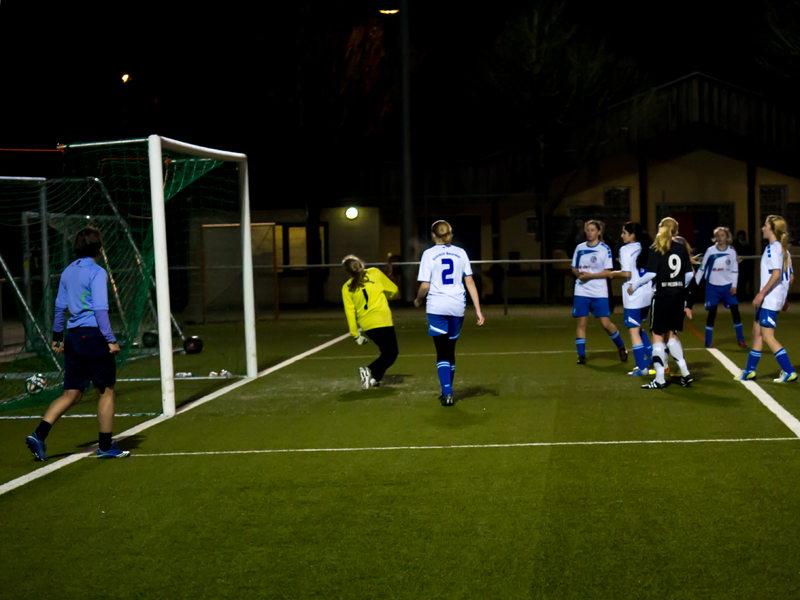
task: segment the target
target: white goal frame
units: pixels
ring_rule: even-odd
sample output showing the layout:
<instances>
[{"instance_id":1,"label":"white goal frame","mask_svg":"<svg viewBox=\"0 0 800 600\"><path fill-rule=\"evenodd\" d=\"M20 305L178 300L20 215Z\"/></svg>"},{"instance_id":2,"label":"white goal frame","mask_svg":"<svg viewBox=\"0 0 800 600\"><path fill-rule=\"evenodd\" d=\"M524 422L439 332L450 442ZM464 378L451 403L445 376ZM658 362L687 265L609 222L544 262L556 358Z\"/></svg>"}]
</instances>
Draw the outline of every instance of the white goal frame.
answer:
<instances>
[{"instance_id":1,"label":"white goal frame","mask_svg":"<svg viewBox=\"0 0 800 600\"><path fill-rule=\"evenodd\" d=\"M150 188L151 193L156 297L163 415L170 417L176 414L172 331L167 250L167 230L165 212L164 181L162 150L169 150L200 158L237 163L241 230L245 341L246 357L246 376L248 380L257 376L254 287L253 276L248 168L247 155L240 153L228 152L190 144L157 135L152 135L145 139L79 144L68 144L66 148L95 147L147 141L148 145Z\"/></svg>"}]
</instances>

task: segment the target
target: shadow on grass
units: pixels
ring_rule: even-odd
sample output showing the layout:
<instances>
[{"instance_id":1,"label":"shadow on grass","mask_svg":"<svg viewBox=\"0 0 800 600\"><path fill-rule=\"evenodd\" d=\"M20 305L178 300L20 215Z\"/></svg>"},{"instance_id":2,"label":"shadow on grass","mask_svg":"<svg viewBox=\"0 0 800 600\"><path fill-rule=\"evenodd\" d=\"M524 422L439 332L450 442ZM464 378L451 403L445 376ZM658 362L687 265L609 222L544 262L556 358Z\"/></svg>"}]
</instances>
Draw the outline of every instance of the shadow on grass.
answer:
<instances>
[{"instance_id":1,"label":"shadow on grass","mask_svg":"<svg viewBox=\"0 0 800 600\"><path fill-rule=\"evenodd\" d=\"M341 394L337 399L338 402L350 402L377 399L377 400L388 398L398 393L397 388L381 387L365 390L354 390Z\"/></svg>"},{"instance_id":2,"label":"shadow on grass","mask_svg":"<svg viewBox=\"0 0 800 600\"><path fill-rule=\"evenodd\" d=\"M382 381L382 385L394 385L401 384L405 383L405 378L414 376L410 374L392 374L390 375L385 375Z\"/></svg>"},{"instance_id":3,"label":"shadow on grass","mask_svg":"<svg viewBox=\"0 0 800 600\"><path fill-rule=\"evenodd\" d=\"M496 397L500 394L494 389L490 389L479 386L471 386L463 389L454 391L454 399L456 402L472 398L484 396L492 396Z\"/></svg>"}]
</instances>

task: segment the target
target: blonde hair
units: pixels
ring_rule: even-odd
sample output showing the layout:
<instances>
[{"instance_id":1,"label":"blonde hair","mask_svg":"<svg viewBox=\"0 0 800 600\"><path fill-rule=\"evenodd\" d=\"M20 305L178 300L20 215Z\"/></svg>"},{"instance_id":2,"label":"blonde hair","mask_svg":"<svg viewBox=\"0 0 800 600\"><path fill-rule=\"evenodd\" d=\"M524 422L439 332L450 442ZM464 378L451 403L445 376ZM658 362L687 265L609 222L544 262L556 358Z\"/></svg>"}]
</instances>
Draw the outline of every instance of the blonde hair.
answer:
<instances>
[{"instance_id":1,"label":"blonde hair","mask_svg":"<svg viewBox=\"0 0 800 600\"><path fill-rule=\"evenodd\" d=\"M725 232L726 240L726 245L732 245L733 237L731 232L729 228L721 226L714 229L713 233L714 237L711 241L716 243L716 236L719 231Z\"/></svg>"},{"instance_id":2,"label":"blonde hair","mask_svg":"<svg viewBox=\"0 0 800 600\"><path fill-rule=\"evenodd\" d=\"M689 255L691 264L696 265L702 264L702 255L699 254L693 255L695 249L691 247L691 246L686 239L679 235L674 238L680 241L685 247Z\"/></svg>"},{"instance_id":3,"label":"blonde hair","mask_svg":"<svg viewBox=\"0 0 800 600\"><path fill-rule=\"evenodd\" d=\"M658 232L654 242L651 247L657 249L655 250L664 255L670 250L672 243L672 238L678 235L678 224L676 220L670 217L666 217L659 222Z\"/></svg>"},{"instance_id":4,"label":"blonde hair","mask_svg":"<svg viewBox=\"0 0 800 600\"><path fill-rule=\"evenodd\" d=\"M452 229L449 223L443 220L438 220L431 227L432 234L437 238L443 241L446 245L450 245L452 242Z\"/></svg>"},{"instance_id":5,"label":"blonde hair","mask_svg":"<svg viewBox=\"0 0 800 600\"><path fill-rule=\"evenodd\" d=\"M788 270L790 261L789 248L788 250L789 241L788 234L786 230L786 222L783 217L776 215L769 215L766 220L777 239L781 243L783 254L784 271Z\"/></svg>"},{"instance_id":6,"label":"blonde hair","mask_svg":"<svg viewBox=\"0 0 800 600\"><path fill-rule=\"evenodd\" d=\"M346 272L352 277L349 286L349 291L353 293L363 286L364 282L369 281L363 261L355 255L347 255L342 261L342 265Z\"/></svg>"},{"instance_id":7,"label":"blonde hair","mask_svg":"<svg viewBox=\"0 0 800 600\"><path fill-rule=\"evenodd\" d=\"M588 225L593 225L597 228L599 233L598 238L600 242L603 242L603 235L605 228L605 223L601 221L597 220L590 220L585 223L584 230Z\"/></svg>"}]
</instances>

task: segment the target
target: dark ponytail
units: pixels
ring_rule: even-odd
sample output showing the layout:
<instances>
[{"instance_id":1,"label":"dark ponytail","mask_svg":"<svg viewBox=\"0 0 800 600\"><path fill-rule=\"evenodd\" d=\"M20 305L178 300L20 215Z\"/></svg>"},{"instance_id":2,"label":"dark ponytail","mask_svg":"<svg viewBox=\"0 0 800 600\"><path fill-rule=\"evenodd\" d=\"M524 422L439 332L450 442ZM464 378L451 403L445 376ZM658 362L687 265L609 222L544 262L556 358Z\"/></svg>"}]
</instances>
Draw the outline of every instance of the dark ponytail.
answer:
<instances>
[{"instance_id":1,"label":"dark ponytail","mask_svg":"<svg viewBox=\"0 0 800 600\"><path fill-rule=\"evenodd\" d=\"M643 229L640 223L636 222L627 222L622 228L629 234L635 235L636 241L640 243L642 250L637 257L636 264L637 269L645 269L648 261L649 248L653 243L651 236Z\"/></svg>"}]
</instances>

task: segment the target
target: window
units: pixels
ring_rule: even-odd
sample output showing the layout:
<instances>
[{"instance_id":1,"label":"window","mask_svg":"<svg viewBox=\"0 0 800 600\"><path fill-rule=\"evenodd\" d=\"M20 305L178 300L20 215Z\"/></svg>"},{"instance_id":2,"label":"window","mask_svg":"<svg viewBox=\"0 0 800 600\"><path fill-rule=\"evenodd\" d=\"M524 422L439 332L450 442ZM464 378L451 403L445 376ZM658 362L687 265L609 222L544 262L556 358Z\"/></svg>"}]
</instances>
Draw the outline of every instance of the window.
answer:
<instances>
[{"instance_id":1,"label":"window","mask_svg":"<svg viewBox=\"0 0 800 600\"><path fill-rule=\"evenodd\" d=\"M275 231L277 251L277 264L298 267L308 264L306 229L305 224L298 223L276 225ZM323 255L311 261L312 265L327 261L327 222L319 226L320 241ZM281 272L303 273L300 269L289 269Z\"/></svg>"}]
</instances>

